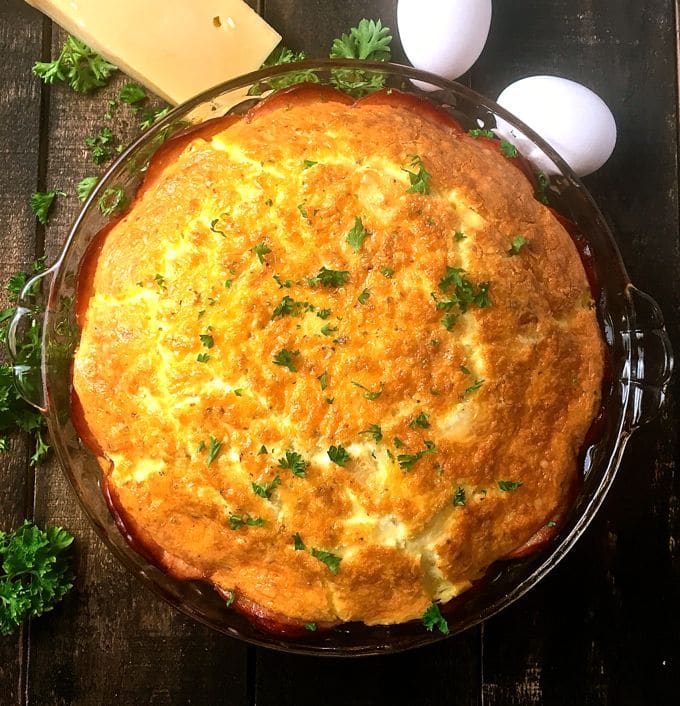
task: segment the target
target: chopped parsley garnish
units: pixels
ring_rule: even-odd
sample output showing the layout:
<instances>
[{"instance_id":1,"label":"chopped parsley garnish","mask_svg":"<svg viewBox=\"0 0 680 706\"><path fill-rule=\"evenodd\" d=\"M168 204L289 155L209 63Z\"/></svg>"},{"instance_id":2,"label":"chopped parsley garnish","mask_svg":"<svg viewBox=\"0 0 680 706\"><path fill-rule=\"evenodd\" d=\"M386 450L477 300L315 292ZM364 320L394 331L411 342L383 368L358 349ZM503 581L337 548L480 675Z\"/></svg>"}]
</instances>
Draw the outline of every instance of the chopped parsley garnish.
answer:
<instances>
[{"instance_id":1,"label":"chopped parsley garnish","mask_svg":"<svg viewBox=\"0 0 680 706\"><path fill-rule=\"evenodd\" d=\"M205 315L205 310L203 309L204 310L200 310L197 315L197 318L200 319Z\"/></svg>"},{"instance_id":2,"label":"chopped parsley garnish","mask_svg":"<svg viewBox=\"0 0 680 706\"><path fill-rule=\"evenodd\" d=\"M349 271L328 270L324 265L320 269L318 274L308 280L310 286L315 286L318 284L328 288L339 287L347 283L349 279Z\"/></svg>"},{"instance_id":3,"label":"chopped parsley garnish","mask_svg":"<svg viewBox=\"0 0 680 706\"><path fill-rule=\"evenodd\" d=\"M319 163L316 161L305 159L303 162L303 167L305 170L310 168Z\"/></svg>"},{"instance_id":4,"label":"chopped parsley garnish","mask_svg":"<svg viewBox=\"0 0 680 706\"><path fill-rule=\"evenodd\" d=\"M550 183L548 178L544 172L540 170L536 172L537 188L535 194L535 198L542 203L546 205L549 205L548 190Z\"/></svg>"},{"instance_id":5,"label":"chopped parsley garnish","mask_svg":"<svg viewBox=\"0 0 680 706\"><path fill-rule=\"evenodd\" d=\"M477 128L468 130L468 134L472 137L476 139L481 137L489 139L494 139L495 137L494 133L490 130Z\"/></svg>"},{"instance_id":6,"label":"chopped parsley garnish","mask_svg":"<svg viewBox=\"0 0 680 706\"><path fill-rule=\"evenodd\" d=\"M296 477L305 477L309 463L305 461L301 455L293 451L289 450L285 452L285 456L278 459L278 468L290 470Z\"/></svg>"},{"instance_id":7,"label":"chopped parsley garnish","mask_svg":"<svg viewBox=\"0 0 680 706\"><path fill-rule=\"evenodd\" d=\"M500 150L506 157L511 158L516 158L518 155L518 151L514 145L508 141L503 138L500 142Z\"/></svg>"},{"instance_id":8,"label":"chopped parsley garnish","mask_svg":"<svg viewBox=\"0 0 680 706\"><path fill-rule=\"evenodd\" d=\"M199 353L197 356L197 361L203 363L207 363L211 358L211 356L207 353Z\"/></svg>"},{"instance_id":9,"label":"chopped parsley garnish","mask_svg":"<svg viewBox=\"0 0 680 706\"><path fill-rule=\"evenodd\" d=\"M208 445L206 465L211 465L212 463L217 457L222 447L223 442L219 441L213 436L211 434L209 445Z\"/></svg>"},{"instance_id":10,"label":"chopped parsley garnish","mask_svg":"<svg viewBox=\"0 0 680 706\"><path fill-rule=\"evenodd\" d=\"M235 388L233 391L236 397L242 397L243 393L243 388Z\"/></svg>"},{"instance_id":11,"label":"chopped parsley garnish","mask_svg":"<svg viewBox=\"0 0 680 706\"><path fill-rule=\"evenodd\" d=\"M43 225L47 224L49 212L57 195L64 195L62 192L54 191L48 192L35 192L31 195L30 204L31 208L39 223Z\"/></svg>"},{"instance_id":12,"label":"chopped parsley garnish","mask_svg":"<svg viewBox=\"0 0 680 706\"><path fill-rule=\"evenodd\" d=\"M117 213L123 210L127 203L127 196L123 187L108 187L101 195L98 202L98 206L100 211L103 216L108 217Z\"/></svg>"},{"instance_id":13,"label":"chopped parsley garnish","mask_svg":"<svg viewBox=\"0 0 680 706\"><path fill-rule=\"evenodd\" d=\"M289 288L293 285L293 281L291 279L283 280L281 278L278 274L273 274L273 278L277 283L279 286L279 288Z\"/></svg>"},{"instance_id":14,"label":"chopped parsley garnish","mask_svg":"<svg viewBox=\"0 0 680 706\"><path fill-rule=\"evenodd\" d=\"M310 622L304 624L305 629L312 632L317 630L317 624L314 622Z\"/></svg>"},{"instance_id":15,"label":"chopped parsley garnish","mask_svg":"<svg viewBox=\"0 0 680 706\"><path fill-rule=\"evenodd\" d=\"M297 208L302 216L306 219L308 218L308 215L305 207L304 204L298 204Z\"/></svg>"},{"instance_id":16,"label":"chopped parsley garnish","mask_svg":"<svg viewBox=\"0 0 680 706\"><path fill-rule=\"evenodd\" d=\"M66 82L73 90L84 93L90 92L99 87L106 85L112 73L116 71L117 67L107 61L82 42L72 36L68 36L59 57L51 62L36 62L32 69L33 74L41 78L45 83L52 84L56 80Z\"/></svg>"},{"instance_id":17,"label":"chopped parsley garnish","mask_svg":"<svg viewBox=\"0 0 680 706\"><path fill-rule=\"evenodd\" d=\"M471 372L466 366L461 364L460 367L461 372L466 375L470 375L471 373Z\"/></svg>"},{"instance_id":18,"label":"chopped parsley garnish","mask_svg":"<svg viewBox=\"0 0 680 706\"><path fill-rule=\"evenodd\" d=\"M258 455L264 455L268 454L268 451L265 445L263 443L260 448L258 452Z\"/></svg>"},{"instance_id":19,"label":"chopped parsley garnish","mask_svg":"<svg viewBox=\"0 0 680 706\"><path fill-rule=\"evenodd\" d=\"M524 484L520 481L499 480L497 482L498 486L501 491L506 492L514 491L521 487Z\"/></svg>"},{"instance_id":20,"label":"chopped parsley garnish","mask_svg":"<svg viewBox=\"0 0 680 706\"><path fill-rule=\"evenodd\" d=\"M357 299L359 303L363 305L367 302L371 295L368 289L364 289Z\"/></svg>"},{"instance_id":21,"label":"chopped parsley garnish","mask_svg":"<svg viewBox=\"0 0 680 706\"><path fill-rule=\"evenodd\" d=\"M285 349L283 349L276 353L273 360L275 364L286 368L292 372L298 372L293 359L299 355L299 351L292 351Z\"/></svg>"},{"instance_id":22,"label":"chopped parsley garnish","mask_svg":"<svg viewBox=\"0 0 680 706\"><path fill-rule=\"evenodd\" d=\"M214 337L210 334L200 334L199 337L202 345L207 348L210 349L214 347Z\"/></svg>"},{"instance_id":23,"label":"chopped parsley garnish","mask_svg":"<svg viewBox=\"0 0 680 706\"><path fill-rule=\"evenodd\" d=\"M93 162L97 165L101 165L113 156L115 145L115 138L110 128L104 125L96 135L85 139L85 144L89 151Z\"/></svg>"},{"instance_id":24,"label":"chopped parsley garnish","mask_svg":"<svg viewBox=\"0 0 680 706\"><path fill-rule=\"evenodd\" d=\"M481 385L484 383L484 379L476 379L470 386L465 389L463 396L466 397L480 389Z\"/></svg>"},{"instance_id":25,"label":"chopped parsley garnish","mask_svg":"<svg viewBox=\"0 0 680 706\"><path fill-rule=\"evenodd\" d=\"M395 269L384 266L382 267L381 268L381 273L384 277L389 278L391 278L394 274L394 270Z\"/></svg>"},{"instance_id":26,"label":"chopped parsley garnish","mask_svg":"<svg viewBox=\"0 0 680 706\"><path fill-rule=\"evenodd\" d=\"M425 441L426 448L414 454L401 454L397 456L397 460L401 469L408 472L412 470L413 466L425 456L427 455L436 453L436 448L433 442L429 441Z\"/></svg>"},{"instance_id":27,"label":"chopped parsley garnish","mask_svg":"<svg viewBox=\"0 0 680 706\"><path fill-rule=\"evenodd\" d=\"M438 299L433 292L432 296L436 303L436 308L447 312L442 320L444 327L450 332L459 316L467 311L469 306L473 304L480 308L487 308L491 303L488 293L490 282L482 282L477 285L467 277L463 268L447 266L444 277L439 282L439 290L446 295L446 299Z\"/></svg>"},{"instance_id":28,"label":"chopped parsley garnish","mask_svg":"<svg viewBox=\"0 0 680 706\"><path fill-rule=\"evenodd\" d=\"M404 442L398 437L394 437L393 439L393 443L395 447L395 448L400 449L398 448L403 448L404 444Z\"/></svg>"},{"instance_id":29,"label":"chopped parsley garnish","mask_svg":"<svg viewBox=\"0 0 680 706\"><path fill-rule=\"evenodd\" d=\"M313 557L323 562L328 567L332 574L336 575L339 571L339 566L342 558L330 552L313 548L309 551Z\"/></svg>"},{"instance_id":30,"label":"chopped parsley garnish","mask_svg":"<svg viewBox=\"0 0 680 706\"><path fill-rule=\"evenodd\" d=\"M89 176L84 178L78 183L76 187L76 191L78 198L83 203L88 197L94 188L98 181L100 177L93 176Z\"/></svg>"},{"instance_id":31,"label":"chopped parsley garnish","mask_svg":"<svg viewBox=\"0 0 680 706\"><path fill-rule=\"evenodd\" d=\"M373 438L375 443L377 444L381 442L383 437L382 431L380 425L374 424L370 426L365 430L358 433L363 434L370 434Z\"/></svg>"},{"instance_id":32,"label":"chopped parsley garnish","mask_svg":"<svg viewBox=\"0 0 680 706\"><path fill-rule=\"evenodd\" d=\"M317 379L319 380L321 389L322 391L326 389L327 387L327 372L323 372Z\"/></svg>"},{"instance_id":33,"label":"chopped parsley garnish","mask_svg":"<svg viewBox=\"0 0 680 706\"><path fill-rule=\"evenodd\" d=\"M265 520L262 518L254 518L247 516L243 517L236 515L231 515L229 518L229 525L231 530L236 530L244 526L262 526L265 524Z\"/></svg>"},{"instance_id":34,"label":"chopped parsley garnish","mask_svg":"<svg viewBox=\"0 0 680 706\"><path fill-rule=\"evenodd\" d=\"M197 448L197 453L200 453L205 450L206 446L205 441L203 440L201 440L198 445Z\"/></svg>"},{"instance_id":35,"label":"chopped parsley garnish","mask_svg":"<svg viewBox=\"0 0 680 706\"><path fill-rule=\"evenodd\" d=\"M320 329L320 333L326 336L330 336L330 335L338 330L338 326L331 326L330 324L326 324L325 326Z\"/></svg>"},{"instance_id":36,"label":"chopped parsley garnish","mask_svg":"<svg viewBox=\"0 0 680 706\"><path fill-rule=\"evenodd\" d=\"M128 83L120 90L119 97L120 101L129 105L133 105L143 101L147 98L147 94L144 88L138 84L134 83Z\"/></svg>"},{"instance_id":37,"label":"chopped parsley garnish","mask_svg":"<svg viewBox=\"0 0 680 706\"><path fill-rule=\"evenodd\" d=\"M294 546L295 551L301 551L306 549L306 546L301 538L300 533L296 533L292 536L293 540Z\"/></svg>"},{"instance_id":38,"label":"chopped parsley garnish","mask_svg":"<svg viewBox=\"0 0 680 706\"><path fill-rule=\"evenodd\" d=\"M167 287L165 283L165 279L162 275L157 273L154 277L154 281L158 284L160 288L164 290L168 288Z\"/></svg>"},{"instance_id":39,"label":"chopped parsley garnish","mask_svg":"<svg viewBox=\"0 0 680 706\"><path fill-rule=\"evenodd\" d=\"M226 279L224 283L225 288L230 289L233 283L233 280L231 279Z\"/></svg>"},{"instance_id":40,"label":"chopped parsley garnish","mask_svg":"<svg viewBox=\"0 0 680 706\"><path fill-rule=\"evenodd\" d=\"M317 311L316 315L323 320L327 319L331 314L331 309L322 309Z\"/></svg>"},{"instance_id":41,"label":"chopped parsley garnish","mask_svg":"<svg viewBox=\"0 0 680 706\"><path fill-rule=\"evenodd\" d=\"M430 428L429 416L426 412L421 412L409 423L409 427L413 429L420 428Z\"/></svg>"},{"instance_id":42,"label":"chopped parsley garnish","mask_svg":"<svg viewBox=\"0 0 680 706\"><path fill-rule=\"evenodd\" d=\"M432 632L435 627L444 635L449 635L449 630L448 623L442 615L440 611L439 607L436 603L432 603L423 614L422 621L428 631Z\"/></svg>"},{"instance_id":43,"label":"chopped parsley garnish","mask_svg":"<svg viewBox=\"0 0 680 706\"><path fill-rule=\"evenodd\" d=\"M364 241L370 234L365 228L360 217L355 217L354 225L348 233L346 237L346 241L356 253L360 251Z\"/></svg>"},{"instance_id":44,"label":"chopped parsley garnish","mask_svg":"<svg viewBox=\"0 0 680 706\"><path fill-rule=\"evenodd\" d=\"M339 445L337 446L333 445L329 447L327 453L329 458L332 462L341 467L345 467L351 459L350 455L343 446Z\"/></svg>"},{"instance_id":45,"label":"chopped parsley garnish","mask_svg":"<svg viewBox=\"0 0 680 706\"><path fill-rule=\"evenodd\" d=\"M276 475L274 479L270 482L264 484L260 484L253 482L251 484L253 491L259 496L265 499L270 499L273 492L278 486L281 482L280 476Z\"/></svg>"},{"instance_id":46,"label":"chopped parsley garnish","mask_svg":"<svg viewBox=\"0 0 680 706\"><path fill-rule=\"evenodd\" d=\"M419 169L416 173L404 168L402 170L408 174L411 186L406 193L411 193L430 194L430 188L429 184L431 177L430 173L426 171L424 164L420 156L416 155L409 155L410 162L409 166Z\"/></svg>"},{"instance_id":47,"label":"chopped parsley garnish","mask_svg":"<svg viewBox=\"0 0 680 706\"><path fill-rule=\"evenodd\" d=\"M550 521L547 523L547 527L552 528L556 526L556 522L554 521Z\"/></svg>"},{"instance_id":48,"label":"chopped parsley garnish","mask_svg":"<svg viewBox=\"0 0 680 706\"><path fill-rule=\"evenodd\" d=\"M519 254L523 248L527 245L528 241L525 237L521 235L517 235L511 242L511 246L508 252L511 256Z\"/></svg>"},{"instance_id":49,"label":"chopped parsley garnish","mask_svg":"<svg viewBox=\"0 0 680 706\"><path fill-rule=\"evenodd\" d=\"M271 253L271 249L263 242L261 242L249 249L256 254L260 263L264 263L264 255Z\"/></svg>"},{"instance_id":50,"label":"chopped parsley garnish","mask_svg":"<svg viewBox=\"0 0 680 706\"><path fill-rule=\"evenodd\" d=\"M235 601L236 599L236 591L234 590L229 590L229 595L225 602L226 606L227 607L231 607Z\"/></svg>"},{"instance_id":51,"label":"chopped parsley garnish","mask_svg":"<svg viewBox=\"0 0 680 706\"><path fill-rule=\"evenodd\" d=\"M282 299L280 303L274 308L271 319L275 319L276 317L293 316L298 316L303 309L309 309L310 305L305 302L298 302L286 294Z\"/></svg>"},{"instance_id":52,"label":"chopped parsley garnish","mask_svg":"<svg viewBox=\"0 0 680 706\"><path fill-rule=\"evenodd\" d=\"M219 222L220 218L216 218L211 221L209 227L211 231L224 237L227 237L225 233L221 230L217 228L216 229L216 224Z\"/></svg>"},{"instance_id":53,"label":"chopped parsley garnish","mask_svg":"<svg viewBox=\"0 0 680 706\"><path fill-rule=\"evenodd\" d=\"M461 231L456 231L454 234L454 241L459 242L466 239L468 237Z\"/></svg>"},{"instance_id":54,"label":"chopped parsley garnish","mask_svg":"<svg viewBox=\"0 0 680 706\"><path fill-rule=\"evenodd\" d=\"M352 381L352 384L361 389L365 391L364 398L371 401L378 399L381 395L384 389L384 383L381 383L380 390L378 391L372 391L368 388L358 382Z\"/></svg>"},{"instance_id":55,"label":"chopped parsley garnish","mask_svg":"<svg viewBox=\"0 0 680 706\"><path fill-rule=\"evenodd\" d=\"M453 506L464 506L466 503L466 492L464 488L459 486L456 490L453 499Z\"/></svg>"}]
</instances>

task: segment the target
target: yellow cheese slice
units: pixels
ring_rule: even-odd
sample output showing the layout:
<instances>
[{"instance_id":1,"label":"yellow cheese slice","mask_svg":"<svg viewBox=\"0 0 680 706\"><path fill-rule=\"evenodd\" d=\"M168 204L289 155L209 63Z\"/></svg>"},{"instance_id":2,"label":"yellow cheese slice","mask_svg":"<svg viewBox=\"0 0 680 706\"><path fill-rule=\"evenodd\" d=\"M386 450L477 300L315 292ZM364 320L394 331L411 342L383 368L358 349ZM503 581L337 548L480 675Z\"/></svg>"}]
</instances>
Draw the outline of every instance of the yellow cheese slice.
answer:
<instances>
[{"instance_id":1,"label":"yellow cheese slice","mask_svg":"<svg viewBox=\"0 0 680 706\"><path fill-rule=\"evenodd\" d=\"M282 37L242 0L117 0L110 2L99 0L26 0L32 5L46 14L67 31L80 39L132 77L172 104L181 103L221 82L259 68Z\"/></svg>"}]
</instances>

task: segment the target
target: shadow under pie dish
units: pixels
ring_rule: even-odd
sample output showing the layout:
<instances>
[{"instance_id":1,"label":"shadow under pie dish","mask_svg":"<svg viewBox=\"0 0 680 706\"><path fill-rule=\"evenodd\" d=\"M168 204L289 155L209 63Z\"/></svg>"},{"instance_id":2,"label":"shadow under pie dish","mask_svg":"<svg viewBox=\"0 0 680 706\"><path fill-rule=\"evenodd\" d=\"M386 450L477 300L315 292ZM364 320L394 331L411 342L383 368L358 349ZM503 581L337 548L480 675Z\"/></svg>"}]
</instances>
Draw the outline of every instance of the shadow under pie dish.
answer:
<instances>
[{"instance_id":1,"label":"shadow under pie dish","mask_svg":"<svg viewBox=\"0 0 680 706\"><path fill-rule=\"evenodd\" d=\"M509 566L524 571L543 552L566 545L548 535L569 530L586 489L580 469L590 471L598 446L585 438L601 404L606 348L578 247L553 212L533 197L536 186L501 145L470 125L448 105L443 108L393 90L357 100L325 88L304 86L274 95L168 142L152 159L130 207L81 249L74 287L81 336L72 361L76 427L101 464L104 489L116 519L140 553L126 552L146 573L162 566L171 587L184 586L206 604L189 612L222 628L208 614L227 611L240 636L275 645L279 637L256 635L234 608L268 630L285 634L284 646L319 651L359 638L358 652L376 651L396 634L396 649L433 639L416 620L436 601L454 629L464 626L455 613L471 609L469 623L484 616L475 603ZM214 584L232 611L203 585L203 580Z\"/></svg>"}]
</instances>

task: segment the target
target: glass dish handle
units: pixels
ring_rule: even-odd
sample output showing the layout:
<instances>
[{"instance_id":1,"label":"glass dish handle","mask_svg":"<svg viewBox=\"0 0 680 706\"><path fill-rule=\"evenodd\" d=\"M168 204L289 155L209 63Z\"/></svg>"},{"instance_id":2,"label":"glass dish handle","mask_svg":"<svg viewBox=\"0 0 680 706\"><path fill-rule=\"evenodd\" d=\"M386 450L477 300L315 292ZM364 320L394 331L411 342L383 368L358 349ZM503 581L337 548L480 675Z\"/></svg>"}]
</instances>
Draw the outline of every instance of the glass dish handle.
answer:
<instances>
[{"instance_id":1,"label":"glass dish handle","mask_svg":"<svg viewBox=\"0 0 680 706\"><path fill-rule=\"evenodd\" d=\"M630 350L630 366L628 377L630 384L630 403L628 408L627 425L631 431L654 419L665 403L666 390L673 371L673 354L669 338L664 325L663 315L658 305L650 296L629 284L627 291L630 308L629 329L623 332L624 340Z\"/></svg>"},{"instance_id":2,"label":"glass dish handle","mask_svg":"<svg viewBox=\"0 0 680 706\"><path fill-rule=\"evenodd\" d=\"M15 384L22 398L28 403L43 413L47 413L47 408L43 386L42 367L43 350L42 350L44 311L40 305L42 298L43 286L50 283L56 269L56 265L31 278L23 288L17 302L16 311L8 327L7 342L13 366Z\"/></svg>"}]
</instances>

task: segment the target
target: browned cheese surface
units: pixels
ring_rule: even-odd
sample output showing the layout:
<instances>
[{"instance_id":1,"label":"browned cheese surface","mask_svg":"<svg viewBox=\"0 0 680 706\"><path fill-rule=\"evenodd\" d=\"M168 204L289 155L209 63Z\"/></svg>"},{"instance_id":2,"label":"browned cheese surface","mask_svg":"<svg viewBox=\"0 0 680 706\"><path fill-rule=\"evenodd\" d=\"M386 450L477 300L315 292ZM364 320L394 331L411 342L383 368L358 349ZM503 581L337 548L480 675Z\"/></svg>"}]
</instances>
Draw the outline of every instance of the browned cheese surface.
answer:
<instances>
[{"instance_id":1,"label":"browned cheese surface","mask_svg":"<svg viewBox=\"0 0 680 706\"><path fill-rule=\"evenodd\" d=\"M391 623L419 617L433 600L447 601L464 590L494 561L522 545L565 507L578 477L576 457L599 402L604 352L586 277L571 238L546 207L536 201L527 178L488 140L475 140L397 104L291 103L233 124L210 139L196 138L149 186L104 241L91 282L74 369L74 384L111 490L143 539L163 549L162 563L171 573L205 578L276 619L293 621ZM440 285L450 266L478 293L485 282L489 293L460 311ZM418 173L421 163L430 176L430 193L412 192L409 172ZM348 273L340 287L313 281L321 268ZM357 252L346 240L358 217L368 234ZM342 466L329 459L328 447L341 445L349 457ZM280 351L290 352L293 370L274 362ZM297 473L278 462L299 453ZM518 234L528 242L516 255L509 252ZM273 483L261 497L252 486ZM337 557L327 563L318 558L318 550Z\"/></svg>"}]
</instances>

